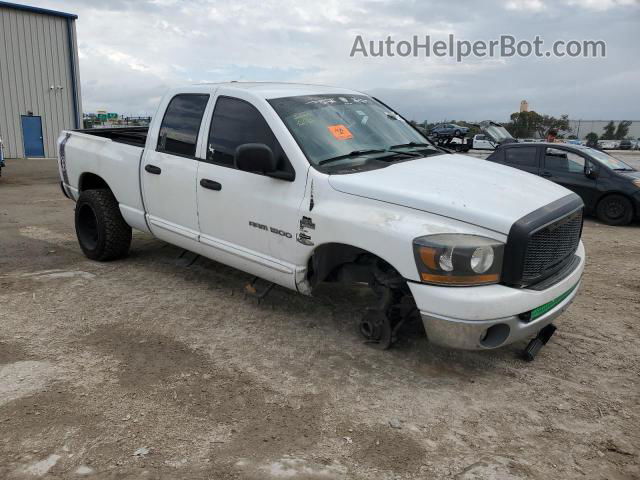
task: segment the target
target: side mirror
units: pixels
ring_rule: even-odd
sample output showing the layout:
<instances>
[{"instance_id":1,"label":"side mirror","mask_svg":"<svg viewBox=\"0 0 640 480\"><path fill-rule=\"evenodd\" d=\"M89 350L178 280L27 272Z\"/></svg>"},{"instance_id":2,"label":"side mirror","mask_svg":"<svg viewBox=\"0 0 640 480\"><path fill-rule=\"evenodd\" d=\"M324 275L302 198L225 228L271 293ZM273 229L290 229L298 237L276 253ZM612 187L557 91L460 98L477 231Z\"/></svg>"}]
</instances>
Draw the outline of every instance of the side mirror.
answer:
<instances>
[{"instance_id":1,"label":"side mirror","mask_svg":"<svg viewBox=\"0 0 640 480\"><path fill-rule=\"evenodd\" d=\"M597 177L597 171L590 165L586 165L584 170L585 176L591 179L596 179Z\"/></svg>"},{"instance_id":2,"label":"side mirror","mask_svg":"<svg viewBox=\"0 0 640 480\"><path fill-rule=\"evenodd\" d=\"M267 145L258 143L248 143L237 146L235 154L235 165L239 170L266 174L270 174L277 171L277 161L271 149Z\"/></svg>"}]
</instances>

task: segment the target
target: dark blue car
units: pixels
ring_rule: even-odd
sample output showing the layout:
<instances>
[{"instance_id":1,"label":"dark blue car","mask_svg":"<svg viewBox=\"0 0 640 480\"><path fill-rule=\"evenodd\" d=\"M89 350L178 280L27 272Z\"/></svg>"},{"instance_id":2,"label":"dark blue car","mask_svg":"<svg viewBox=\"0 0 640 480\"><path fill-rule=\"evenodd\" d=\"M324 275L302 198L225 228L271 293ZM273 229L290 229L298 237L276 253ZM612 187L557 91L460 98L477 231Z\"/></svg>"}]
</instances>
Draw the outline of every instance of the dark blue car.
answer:
<instances>
[{"instance_id":1,"label":"dark blue car","mask_svg":"<svg viewBox=\"0 0 640 480\"><path fill-rule=\"evenodd\" d=\"M604 152L594 149L576 145L553 143L520 143L515 142L500 145L486 160L507 165L546 178L577 193L584 201L586 213L595 215L603 222L609 225L626 225L635 218L640 220L640 172L622 161Z\"/></svg>"}]
</instances>

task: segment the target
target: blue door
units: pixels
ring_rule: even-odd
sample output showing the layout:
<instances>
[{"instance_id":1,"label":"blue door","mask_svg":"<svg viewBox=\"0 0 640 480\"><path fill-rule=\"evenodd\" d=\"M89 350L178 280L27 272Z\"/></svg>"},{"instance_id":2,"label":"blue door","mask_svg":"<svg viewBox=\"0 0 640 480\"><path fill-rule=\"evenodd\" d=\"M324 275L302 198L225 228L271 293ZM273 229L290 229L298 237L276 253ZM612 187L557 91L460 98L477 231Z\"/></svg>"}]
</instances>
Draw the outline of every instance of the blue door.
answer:
<instances>
[{"instance_id":1,"label":"blue door","mask_svg":"<svg viewBox=\"0 0 640 480\"><path fill-rule=\"evenodd\" d=\"M21 116L24 145L25 157L44 157L44 151L41 116Z\"/></svg>"}]
</instances>

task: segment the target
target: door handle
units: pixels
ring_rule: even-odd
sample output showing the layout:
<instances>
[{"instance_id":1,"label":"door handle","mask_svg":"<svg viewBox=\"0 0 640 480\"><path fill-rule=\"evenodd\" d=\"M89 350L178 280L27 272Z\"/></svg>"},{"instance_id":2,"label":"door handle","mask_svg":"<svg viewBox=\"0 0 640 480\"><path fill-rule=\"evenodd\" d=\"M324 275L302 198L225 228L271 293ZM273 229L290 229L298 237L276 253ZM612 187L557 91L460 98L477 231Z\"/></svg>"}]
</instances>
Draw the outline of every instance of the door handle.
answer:
<instances>
[{"instance_id":1,"label":"door handle","mask_svg":"<svg viewBox=\"0 0 640 480\"><path fill-rule=\"evenodd\" d=\"M200 185L204 188L216 191L221 191L222 187L220 183L212 180L206 179L201 179L200 181Z\"/></svg>"},{"instance_id":2,"label":"door handle","mask_svg":"<svg viewBox=\"0 0 640 480\"><path fill-rule=\"evenodd\" d=\"M145 167L145 171L149 173L158 175L161 174L161 168L158 167L150 164L147 164Z\"/></svg>"},{"instance_id":3,"label":"door handle","mask_svg":"<svg viewBox=\"0 0 640 480\"><path fill-rule=\"evenodd\" d=\"M541 174L542 177L552 177L552 174L551 173L547 171L543 171Z\"/></svg>"}]
</instances>

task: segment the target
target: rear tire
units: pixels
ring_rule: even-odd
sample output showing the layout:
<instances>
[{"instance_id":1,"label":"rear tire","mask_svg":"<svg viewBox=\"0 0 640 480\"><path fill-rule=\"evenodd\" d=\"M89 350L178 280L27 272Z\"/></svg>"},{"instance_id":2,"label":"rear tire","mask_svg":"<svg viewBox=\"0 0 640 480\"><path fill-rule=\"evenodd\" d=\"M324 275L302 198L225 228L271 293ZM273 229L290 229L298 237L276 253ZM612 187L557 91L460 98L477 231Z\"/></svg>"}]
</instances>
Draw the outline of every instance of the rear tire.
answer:
<instances>
[{"instance_id":1,"label":"rear tire","mask_svg":"<svg viewBox=\"0 0 640 480\"><path fill-rule=\"evenodd\" d=\"M605 224L613 226L620 226L629 224L633 218L633 207L629 199L621 195L613 194L604 198L598 203L597 210L597 216Z\"/></svg>"},{"instance_id":2,"label":"rear tire","mask_svg":"<svg viewBox=\"0 0 640 480\"><path fill-rule=\"evenodd\" d=\"M83 191L76 204L75 215L75 224L78 241L85 256L93 260L102 261L109 261L125 257L129 251L132 235L131 227L125 222L121 214L117 200L109 190L103 189Z\"/></svg>"}]
</instances>

